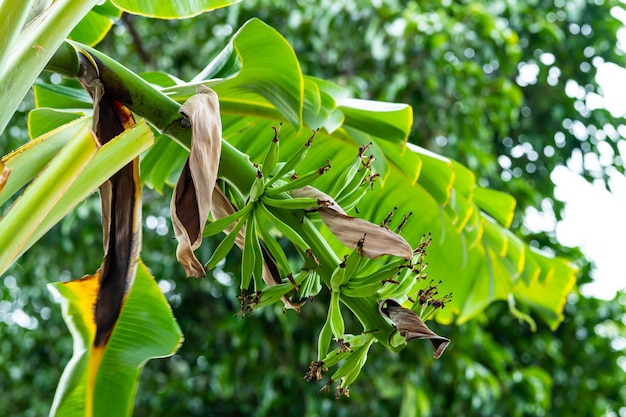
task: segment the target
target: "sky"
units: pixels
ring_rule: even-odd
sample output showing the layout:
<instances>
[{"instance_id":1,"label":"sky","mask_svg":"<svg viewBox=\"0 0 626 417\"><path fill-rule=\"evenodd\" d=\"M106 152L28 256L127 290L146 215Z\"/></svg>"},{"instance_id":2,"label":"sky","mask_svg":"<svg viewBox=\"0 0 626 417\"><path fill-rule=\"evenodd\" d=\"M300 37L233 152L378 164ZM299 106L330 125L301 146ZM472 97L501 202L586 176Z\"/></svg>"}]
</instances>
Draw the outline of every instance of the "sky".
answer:
<instances>
[{"instance_id":1,"label":"sky","mask_svg":"<svg viewBox=\"0 0 626 417\"><path fill-rule=\"evenodd\" d=\"M605 299L612 299L617 291L626 288L626 178L619 174L611 176L608 191L603 184L590 183L568 168L559 166L552 174L552 180L556 184L555 197L559 200L566 202L563 220L557 223L556 230L557 239L565 246L580 247L584 254L595 263L596 269L592 272L594 283L581 287L583 294Z\"/></svg>"},{"instance_id":2,"label":"sky","mask_svg":"<svg viewBox=\"0 0 626 417\"><path fill-rule=\"evenodd\" d=\"M527 209L524 225L534 231L548 231L556 229L556 236L561 244L571 247L580 247L586 257L594 262L596 267L592 272L593 283L580 287L583 294L604 299L613 299L618 291L626 288L626 178L613 167L615 157L620 157L626 165L626 121L623 125L598 127L596 132L591 132L581 123L571 126L572 134L584 141L589 134L596 134L598 154L589 153L585 155L575 151L565 166L558 167L550 174L555 186L555 198L565 203L562 221L556 222L549 200L545 200L541 207ZM615 118L623 118L626 114L626 68L593 57L592 64L597 68L596 79L601 88L600 94L588 93L573 80L567 81L565 91L571 97L577 99L577 104L587 111L605 107ZM523 86L535 82L540 70L536 64L530 63L519 68L518 84ZM604 181L589 182L579 175L584 168L588 172L608 173L609 179L605 187ZM618 47L626 51L626 26L618 31ZM612 15L626 24L626 11L621 8L613 8ZM555 59L550 52L541 55L542 64L551 65ZM609 140L617 143L618 156L609 144ZM558 79L551 80L555 85Z\"/></svg>"},{"instance_id":3,"label":"sky","mask_svg":"<svg viewBox=\"0 0 626 417\"><path fill-rule=\"evenodd\" d=\"M562 221L558 222L556 226L557 239L565 246L580 247L584 254L596 264L596 270L592 272L593 282L580 288L584 294L604 299L612 299L618 290L626 288L626 177L613 169L609 168L608 190L600 181L593 183L587 181L578 174L584 166L596 164L605 165L603 159L613 160L613 150L600 151L596 158L586 159L576 154L569 160L567 165L554 170L551 177L556 186L554 195L557 199L566 203ZM626 69L610 63L598 65L597 80L603 91L602 96L591 97L592 103L587 103L589 107L604 107L617 117L623 117L626 113ZM622 158L626 163L626 126L622 125L616 128L619 152ZM530 222L541 227L541 222L555 222L535 209L530 214Z\"/></svg>"}]
</instances>

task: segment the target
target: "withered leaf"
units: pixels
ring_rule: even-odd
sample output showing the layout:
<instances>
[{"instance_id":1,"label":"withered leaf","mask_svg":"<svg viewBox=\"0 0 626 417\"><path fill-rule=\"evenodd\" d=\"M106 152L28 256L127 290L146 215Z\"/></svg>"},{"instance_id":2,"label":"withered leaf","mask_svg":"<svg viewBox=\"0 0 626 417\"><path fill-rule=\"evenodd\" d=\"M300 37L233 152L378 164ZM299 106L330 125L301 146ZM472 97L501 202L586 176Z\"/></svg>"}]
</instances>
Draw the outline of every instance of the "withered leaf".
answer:
<instances>
[{"instance_id":1,"label":"withered leaf","mask_svg":"<svg viewBox=\"0 0 626 417\"><path fill-rule=\"evenodd\" d=\"M411 247L404 238L388 229L364 220L347 215L343 209L329 196L313 187L308 186L303 188L291 191L291 195L295 197L302 197L317 198L319 203L317 209L323 221L334 235L345 245L351 248L359 247L363 256L373 259L383 255L394 255L409 260L413 255Z\"/></svg>"},{"instance_id":2,"label":"withered leaf","mask_svg":"<svg viewBox=\"0 0 626 417\"><path fill-rule=\"evenodd\" d=\"M95 275L100 281L94 311L96 330L94 345L101 346L106 343L120 314L124 298L132 283L136 273L141 237L141 187L139 182L138 160L137 157L100 186L102 213L103 237L105 255L101 266ZM93 123L96 136L100 143L104 144L133 126L135 122L131 111L108 94L98 78L100 72L94 60L81 55L81 67L78 79L94 100L94 112Z\"/></svg>"},{"instance_id":3,"label":"withered leaf","mask_svg":"<svg viewBox=\"0 0 626 417\"><path fill-rule=\"evenodd\" d=\"M380 312L391 320L400 334L408 341L415 339L429 339L434 347L435 351L432 356L437 359L441 356L451 341L444 337L438 335L429 329L414 311L403 307L395 300L391 299L387 299L380 302L379 307Z\"/></svg>"},{"instance_id":4,"label":"withered leaf","mask_svg":"<svg viewBox=\"0 0 626 417\"><path fill-rule=\"evenodd\" d=\"M189 98L180 108L180 112L190 123L192 130L192 140L190 153L174 190L170 206L174 231L178 244L176 255L178 260L184 268L187 276L196 277L202 277L206 275L203 265L197 259L193 251L199 247L202 241L202 232L212 205L212 197L218 171L221 149L221 140L222 130L218 97L214 91L202 85L198 85L197 94Z\"/></svg>"}]
</instances>

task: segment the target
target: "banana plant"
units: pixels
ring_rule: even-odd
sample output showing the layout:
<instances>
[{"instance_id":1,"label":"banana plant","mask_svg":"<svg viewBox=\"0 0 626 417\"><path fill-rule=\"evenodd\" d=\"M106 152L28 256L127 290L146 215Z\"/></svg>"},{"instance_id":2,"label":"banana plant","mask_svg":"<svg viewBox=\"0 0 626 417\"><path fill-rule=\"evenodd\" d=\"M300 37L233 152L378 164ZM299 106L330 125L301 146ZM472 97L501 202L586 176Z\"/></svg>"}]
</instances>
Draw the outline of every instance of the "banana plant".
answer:
<instances>
[{"instance_id":1,"label":"banana plant","mask_svg":"<svg viewBox=\"0 0 626 417\"><path fill-rule=\"evenodd\" d=\"M325 289L330 295L326 324L319 330L317 358L312 358L305 379L320 380L329 367L337 367L324 386L336 385L336 396L346 395L366 363L368 351L376 344L397 352L413 339L429 339L437 359L454 342L429 330L425 320L459 324L473 318L492 302L506 299L513 314L534 325L534 318L520 311L519 304L554 328L561 322L564 302L575 281L575 269L566 261L535 250L509 231L516 202L509 195L477 186L474 174L459 163L408 143L413 117L410 105L351 99L337 84L302 74L294 49L278 32L256 18L246 23L216 57L188 83L166 73L137 74L93 48L123 11L158 18L183 18L230 5L233 1L133 1L117 0L82 2L80 7L58 0L39 10L40 1L2 2L0 13L10 23L1 29L6 40L0 47L0 96L5 106L0 123L2 130L33 83L36 106L29 114L29 143L0 159L0 204L12 203L0 221L0 274L90 193L100 190L105 253L101 268L72 282L50 284L74 338L74 354L60 381L50 415L130 415L141 367L149 359L173 354L182 342L182 333L146 265L141 262L141 188L174 189L170 205L179 247L175 256L181 263L180 276L202 277L236 246L243 250L239 284L242 316L274 303L296 310L306 308L306 301ZM219 234L224 238L209 259L198 259L194 252L206 236ZM75 81L57 85L34 82L43 68ZM350 311L361 327L347 329L343 318ZM276 241L282 237L291 243L288 251Z\"/></svg>"}]
</instances>

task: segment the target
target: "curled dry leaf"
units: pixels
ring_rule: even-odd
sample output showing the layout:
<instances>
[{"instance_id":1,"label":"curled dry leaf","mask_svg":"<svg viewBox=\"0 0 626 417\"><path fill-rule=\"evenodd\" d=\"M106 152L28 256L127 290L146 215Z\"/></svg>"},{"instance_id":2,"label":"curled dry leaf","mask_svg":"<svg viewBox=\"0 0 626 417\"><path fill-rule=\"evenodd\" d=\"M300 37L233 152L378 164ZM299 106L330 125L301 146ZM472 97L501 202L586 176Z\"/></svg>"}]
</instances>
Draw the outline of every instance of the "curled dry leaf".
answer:
<instances>
[{"instance_id":1,"label":"curled dry leaf","mask_svg":"<svg viewBox=\"0 0 626 417\"><path fill-rule=\"evenodd\" d=\"M204 268L192 252L199 247L202 241L202 232L212 205L212 197L217 175L221 150L221 140L222 128L219 110L219 103L217 95L214 91L202 85L198 85L197 94L188 99L180 108L180 112L190 123L192 130L192 140L190 153L174 190L170 206L173 226L178 244L176 255L178 260L184 268L187 276L196 277L202 277L206 275Z\"/></svg>"},{"instance_id":2,"label":"curled dry leaf","mask_svg":"<svg viewBox=\"0 0 626 417\"><path fill-rule=\"evenodd\" d=\"M387 299L380 302L379 307L380 312L391 320L400 334L408 341L415 339L429 339L434 346L435 350L433 357L437 359L441 356L451 341L444 337L438 335L429 329L414 311L403 307L395 300L391 299Z\"/></svg>"},{"instance_id":3,"label":"curled dry leaf","mask_svg":"<svg viewBox=\"0 0 626 417\"><path fill-rule=\"evenodd\" d=\"M363 256L373 259L383 255L392 255L408 259L412 257L412 250L410 245L399 235L386 228L376 225L368 221L350 216L329 196L311 186L295 190L290 193L295 197L302 197L317 198L319 204L317 209L323 221L335 236L345 245L351 248L359 246Z\"/></svg>"},{"instance_id":4,"label":"curled dry leaf","mask_svg":"<svg viewBox=\"0 0 626 417\"><path fill-rule=\"evenodd\" d=\"M230 200L225 196L220 187L214 187L212 198L213 200L211 210L214 219L216 220L227 216L236 212L236 208L232 204ZM269 286L281 284L282 280L278 269L274 260L262 243L261 248L264 261L263 268L263 280ZM286 296L282 296L282 300L285 308L292 309L298 311L305 302L297 303L292 303ZM244 246L245 232L245 227L243 225L235 239L235 244L242 250ZM235 224L228 226L225 230L226 233L230 233Z\"/></svg>"}]
</instances>

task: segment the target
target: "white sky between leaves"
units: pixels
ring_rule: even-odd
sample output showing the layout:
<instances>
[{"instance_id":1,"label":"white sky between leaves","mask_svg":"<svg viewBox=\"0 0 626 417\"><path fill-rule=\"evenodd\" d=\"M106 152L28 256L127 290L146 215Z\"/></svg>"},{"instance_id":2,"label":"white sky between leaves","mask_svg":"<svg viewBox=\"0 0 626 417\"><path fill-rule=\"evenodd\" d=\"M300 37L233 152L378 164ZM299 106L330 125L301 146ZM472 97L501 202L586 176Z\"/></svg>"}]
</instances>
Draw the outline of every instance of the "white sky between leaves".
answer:
<instances>
[{"instance_id":1,"label":"white sky between leaves","mask_svg":"<svg viewBox=\"0 0 626 417\"><path fill-rule=\"evenodd\" d=\"M551 213L548 200L544 201L544 208L531 208L526 213L525 226L534 231L553 230L556 222L556 237L561 244L570 247L580 247L586 257L595 262L596 268L592 273L593 282L580 288L583 294L604 299L612 299L618 291L626 288L626 177L611 167L615 156L612 147L604 141L616 140L620 158L626 164L626 120L623 125L598 127L597 132L589 132L583 124L570 126L571 133L582 139L591 133L598 139L598 154L585 154L576 151L564 166L557 167L550 175L555 185L555 198L565 203L563 220L557 223L555 218L545 213ZM592 63L597 69L596 79L602 90L602 96L594 93L584 95L584 88L573 82L566 83L566 94L579 99L582 112L604 107L615 117L624 117L626 113L626 69L615 64L592 58ZM589 171L599 171L605 169L609 177L607 191L602 180L590 183L579 175L583 168ZM519 82L529 84L536 80L538 68L527 65L520 67ZM618 34L618 45L622 50L626 44L626 28L621 28ZM626 23L626 11L617 8L612 15Z\"/></svg>"}]
</instances>

